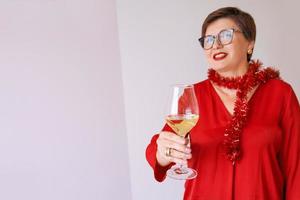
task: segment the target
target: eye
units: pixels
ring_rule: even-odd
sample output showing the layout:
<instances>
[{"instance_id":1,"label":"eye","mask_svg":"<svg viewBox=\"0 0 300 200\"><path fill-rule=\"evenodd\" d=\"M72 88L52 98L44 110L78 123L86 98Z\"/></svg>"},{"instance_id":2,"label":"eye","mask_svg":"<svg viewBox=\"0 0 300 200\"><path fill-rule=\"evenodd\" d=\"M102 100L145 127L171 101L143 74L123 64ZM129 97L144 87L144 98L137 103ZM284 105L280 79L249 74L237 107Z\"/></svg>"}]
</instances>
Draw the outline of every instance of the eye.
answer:
<instances>
[{"instance_id":1,"label":"eye","mask_svg":"<svg viewBox=\"0 0 300 200\"><path fill-rule=\"evenodd\" d=\"M228 30L223 30L225 31L220 32L220 37L223 38L231 38L232 36L232 32Z\"/></svg>"},{"instance_id":2,"label":"eye","mask_svg":"<svg viewBox=\"0 0 300 200\"><path fill-rule=\"evenodd\" d=\"M225 44L231 41L233 35L233 31L231 30L224 30L220 32L219 35L219 40L224 44Z\"/></svg>"},{"instance_id":3,"label":"eye","mask_svg":"<svg viewBox=\"0 0 300 200\"><path fill-rule=\"evenodd\" d=\"M208 44L209 45L213 43L214 41L214 37L212 36L206 36L204 39L204 44Z\"/></svg>"}]
</instances>

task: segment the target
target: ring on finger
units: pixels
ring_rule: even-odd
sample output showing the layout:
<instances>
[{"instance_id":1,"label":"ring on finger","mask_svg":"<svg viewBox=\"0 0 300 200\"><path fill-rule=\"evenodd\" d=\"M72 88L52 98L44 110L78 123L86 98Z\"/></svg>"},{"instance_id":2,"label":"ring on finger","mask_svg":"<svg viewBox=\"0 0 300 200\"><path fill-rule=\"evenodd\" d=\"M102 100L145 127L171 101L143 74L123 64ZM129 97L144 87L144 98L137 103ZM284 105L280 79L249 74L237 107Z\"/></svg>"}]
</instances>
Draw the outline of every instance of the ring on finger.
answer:
<instances>
[{"instance_id":1,"label":"ring on finger","mask_svg":"<svg viewBox=\"0 0 300 200\"><path fill-rule=\"evenodd\" d=\"M171 152L172 148L167 147L165 153L166 156L169 157L171 156Z\"/></svg>"}]
</instances>

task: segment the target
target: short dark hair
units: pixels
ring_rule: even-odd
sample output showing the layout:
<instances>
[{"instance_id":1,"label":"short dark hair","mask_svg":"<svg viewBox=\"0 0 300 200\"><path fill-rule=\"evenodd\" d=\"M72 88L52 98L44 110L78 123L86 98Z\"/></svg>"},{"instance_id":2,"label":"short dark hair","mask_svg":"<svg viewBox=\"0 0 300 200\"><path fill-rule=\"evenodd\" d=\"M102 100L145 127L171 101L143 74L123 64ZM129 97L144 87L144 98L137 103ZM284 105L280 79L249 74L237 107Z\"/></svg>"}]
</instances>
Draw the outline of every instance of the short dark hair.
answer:
<instances>
[{"instance_id":1,"label":"short dark hair","mask_svg":"<svg viewBox=\"0 0 300 200\"><path fill-rule=\"evenodd\" d=\"M202 25L202 35L201 37L205 36L206 31L208 26L213 22L221 18L228 18L234 21L238 27L239 27L243 34L245 38L249 41L255 41L256 37L256 27L255 22L253 18L249 13L245 12L238 8L234 7L224 7L214 11L208 15ZM252 52L251 54L247 54L247 59L249 62L252 56Z\"/></svg>"}]
</instances>

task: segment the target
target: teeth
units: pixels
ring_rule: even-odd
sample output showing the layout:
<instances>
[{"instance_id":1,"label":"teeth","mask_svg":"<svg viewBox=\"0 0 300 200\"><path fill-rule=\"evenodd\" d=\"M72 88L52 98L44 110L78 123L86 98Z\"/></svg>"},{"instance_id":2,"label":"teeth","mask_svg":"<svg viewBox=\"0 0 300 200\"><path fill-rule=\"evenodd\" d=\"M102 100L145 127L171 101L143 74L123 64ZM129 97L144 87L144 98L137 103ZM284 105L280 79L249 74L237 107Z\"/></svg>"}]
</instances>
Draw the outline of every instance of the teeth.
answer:
<instances>
[{"instance_id":1,"label":"teeth","mask_svg":"<svg viewBox=\"0 0 300 200\"><path fill-rule=\"evenodd\" d=\"M221 53L223 54L218 54L214 57L220 58L218 57L222 57L226 54Z\"/></svg>"},{"instance_id":2,"label":"teeth","mask_svg":"<svg viewBox=\"0 0 300 200\"><path fill-rule=\"evenodd\" d=\"M219 58L225 57L227 55L224 53L219 53L216 55L214 55L214 58L218 59Z\"/></svg>"}]
</instances>

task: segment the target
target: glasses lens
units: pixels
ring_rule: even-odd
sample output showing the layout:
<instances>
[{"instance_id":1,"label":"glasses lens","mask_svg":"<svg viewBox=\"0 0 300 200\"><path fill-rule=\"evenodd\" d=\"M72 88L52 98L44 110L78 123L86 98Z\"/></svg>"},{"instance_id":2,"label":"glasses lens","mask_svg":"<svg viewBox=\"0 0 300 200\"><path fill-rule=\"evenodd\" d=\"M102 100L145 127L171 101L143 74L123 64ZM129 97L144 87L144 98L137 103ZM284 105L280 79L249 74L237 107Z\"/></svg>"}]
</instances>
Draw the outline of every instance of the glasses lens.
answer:
<instances>
[{"instance_id":1,"label":"glasses lens","mask_svg":"<svg viewBox=\"0 0 300 200\"><path fill-rule=\"evenodd\" d=\"M206 49L210 49L213 45L214 41L214 37L212 36L205 36L203 42L203 48Z\"/></svg>"},{"instance_id":2,"label":"glasses lens","mask_svg":"<svg viewBox=\"0 0 300 200\"><path fill-rule=\"evenodd\" d=\"M229 30L224 30L219 33L219 41L222 43L220 44L226 45L232 42L233 34L233 29L227 29Z\"/></svg>"}]
</instances>

